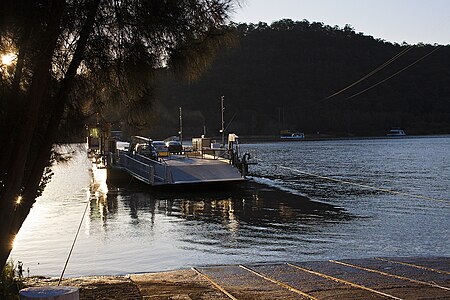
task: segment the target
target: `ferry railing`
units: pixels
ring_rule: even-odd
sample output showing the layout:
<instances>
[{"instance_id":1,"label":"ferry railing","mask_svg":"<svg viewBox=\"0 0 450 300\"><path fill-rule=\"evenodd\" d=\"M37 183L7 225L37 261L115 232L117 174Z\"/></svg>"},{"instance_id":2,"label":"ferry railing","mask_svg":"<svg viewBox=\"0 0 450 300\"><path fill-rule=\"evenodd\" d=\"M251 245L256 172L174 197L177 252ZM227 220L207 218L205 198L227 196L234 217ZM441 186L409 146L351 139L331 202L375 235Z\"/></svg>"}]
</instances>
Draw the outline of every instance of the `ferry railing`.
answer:
<instances>
[{"instance_id":1,"label":"ferry railing","mask_svg":"<svg viewBox=\"0 0 450 300\"><path fill-rule=\"evenodd\" d=\"M150 184L154 184L169 183L171 178L167 164L156 161L144 156L137 154L130 156L125 153L120 153L118 164L124 168L129 172L138 177L142 180Z\"/></svg>"},{"instance_id":2,"label":"ferry railing","mask_svg":"<svg viewBox=\"0 0 450 300\"><path fill-rule=\"evenodd\" d=\"M151 160L151 164L152 164L155 175L158 179L165 183L170 183L171 181L170 179L171 177L169 173L169 169L164 159L161 159L162 163L157 161Z\"/></svg>"},{"instance_id":3,"label":"ferry railing","mask_svg":"<svg viewBox=\"0 0 450 300\"><path fill-rule=\"evenodd\" d=\"M120 153L119 165L124 168L130 173L134 176L147 183L153 183L154 180L151 175L152 175L151 167L150 165L145 163L134 157L131 157L123 153L121 155Z\"/></svg>"},{"instance_id":4,"label":"ferry railing","mask_svg":"<svg viewBox=\"0 0 450 300\"><path fill-rule=\"evenodd\" d=\"M223 148L214 148L204 147L199 151L200 158L207 159L211 159L216 160L221 158L228 159L229 159L228 150Z\"/></svg>"}]
</instances>

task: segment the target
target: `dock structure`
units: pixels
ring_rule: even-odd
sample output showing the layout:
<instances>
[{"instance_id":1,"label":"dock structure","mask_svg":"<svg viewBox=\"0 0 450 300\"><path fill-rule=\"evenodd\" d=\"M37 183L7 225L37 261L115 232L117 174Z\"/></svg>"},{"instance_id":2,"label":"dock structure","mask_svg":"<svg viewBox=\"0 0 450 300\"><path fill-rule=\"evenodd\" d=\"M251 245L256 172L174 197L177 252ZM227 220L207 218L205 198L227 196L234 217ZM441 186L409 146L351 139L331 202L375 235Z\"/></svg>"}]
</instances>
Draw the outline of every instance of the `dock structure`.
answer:
<instances>
[{"instance_id":1,"label":"dock structure","mask_svg":"<svg viewBox=\"0 0 450 300\"><path fill-rule=\"evenodd\" d=\"M171 297L183 297L179 299L450 299L450 257L430 258L380 258L281 263L274 263L196 267L189 270L131 275L131 279L138 287L144 299L176 299Z\"/></svg>"}]
</instances>

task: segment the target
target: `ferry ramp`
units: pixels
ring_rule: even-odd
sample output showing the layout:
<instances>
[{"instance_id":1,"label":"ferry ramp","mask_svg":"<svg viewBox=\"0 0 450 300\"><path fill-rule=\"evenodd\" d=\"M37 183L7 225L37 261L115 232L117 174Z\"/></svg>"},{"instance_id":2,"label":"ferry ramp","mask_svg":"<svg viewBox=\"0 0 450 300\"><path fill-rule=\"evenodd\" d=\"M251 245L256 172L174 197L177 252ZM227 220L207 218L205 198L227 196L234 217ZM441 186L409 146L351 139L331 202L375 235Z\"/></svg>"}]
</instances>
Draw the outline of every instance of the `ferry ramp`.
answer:
<instances>
[{"instance_id":1,"label":"ferry ramp","mask_svg":"<svg viewBox=\"0 0 450 300\"><path fill-rule=\"evenodd\" d=\"M166 161L168 167L171 175L172 183L175 184L179 184L217 182L240 181L244 180L237 168L225 162L218 160L188 158L180 160L170 160Z\"/></svg>"}]
</instances>

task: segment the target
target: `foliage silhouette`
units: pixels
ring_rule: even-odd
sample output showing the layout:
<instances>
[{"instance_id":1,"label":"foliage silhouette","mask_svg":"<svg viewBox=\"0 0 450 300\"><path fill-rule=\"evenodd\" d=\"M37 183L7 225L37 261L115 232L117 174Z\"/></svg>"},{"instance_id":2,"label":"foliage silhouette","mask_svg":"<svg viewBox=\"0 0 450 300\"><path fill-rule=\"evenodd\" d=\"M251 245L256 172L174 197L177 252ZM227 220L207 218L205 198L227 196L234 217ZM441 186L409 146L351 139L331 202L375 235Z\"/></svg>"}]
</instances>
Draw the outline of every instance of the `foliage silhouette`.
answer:
<instances>
[{"instance_id":1,"label":"foliage silhouette","mask_svg":"<svg viewBox=\"0 0 450 300\"><path fill-rule=\"evenodd\" d=\"M154 77L156 70L164 68L178 71L191 81L208 65L218 48L231 40L227 26L228 14L235 4L234 0L154 1L135 0L115 1L85 0L48 1L5 0L0 3L0 54L14 53L16 58L14 64L0 66L0 266L4 265L11 250L14 239L37 197L51 177L52 149L55 142L82 131L89 117L104 119L120 118L127 125L145 125L148 121L153 101Z\"/></svg>"},{"instance_id":2,"label":"foliage silhouette","mask_svg":"<svg viewBox=\"0 0 450 300\"><path fill-rule=\"evenodd\" d=\"M236 112L236 118L228 129L243 135L277 135L281 129L297 130L311 134L320 133L344 136L365 136L384 135L392 127L402 127L410 134L438 134L450 132L450 74L450 46L426 45L414 45L391 43L358 33L349 24L343 28L333 27L316 22L281 20L269 25L265 23L251 24L233 24L238 36L238 46L225 48L209 70L194 84L177 83L168 75L162 75L162 87L158 93L161 100L157 107L160 118L150 131L151 135L169 136L177 130L176 108L182 105L184 114L187 119L184 123L187 135L200 135L203 131L203 124L208 128L208 134L217 136L220 125L220 96L225 95L226 117L229 121ZM326 98L357 81L403 51L402 55L366 79L330 99ZM397 75L360 95L352 96L378 83L421 58L423 59ZM423 57L435 50L431 55ZM157 126L158 122L164 126Z\"/></svg>"}]
</instances>

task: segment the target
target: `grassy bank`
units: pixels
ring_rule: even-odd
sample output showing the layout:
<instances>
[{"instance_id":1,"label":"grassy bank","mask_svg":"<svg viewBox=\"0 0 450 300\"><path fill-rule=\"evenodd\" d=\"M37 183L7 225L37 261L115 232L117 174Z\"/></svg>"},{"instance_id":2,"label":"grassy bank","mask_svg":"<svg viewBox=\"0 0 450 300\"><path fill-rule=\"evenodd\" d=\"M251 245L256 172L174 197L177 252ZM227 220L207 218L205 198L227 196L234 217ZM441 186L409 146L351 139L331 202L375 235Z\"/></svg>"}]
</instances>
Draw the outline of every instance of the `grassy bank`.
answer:
<instances>
[{"instance_id":1,"label":"grassy bank","mask_svg":"<svg viewBox=\"0 0 450 300\"><path fill-rule=\"evenodd\" d=\"M23 282L21 264L19 261L16 265L11 259L5 266L2 271L0 279L0 299L19 299L19 290L25 287Z\"/></svg>"}]
</instances>

